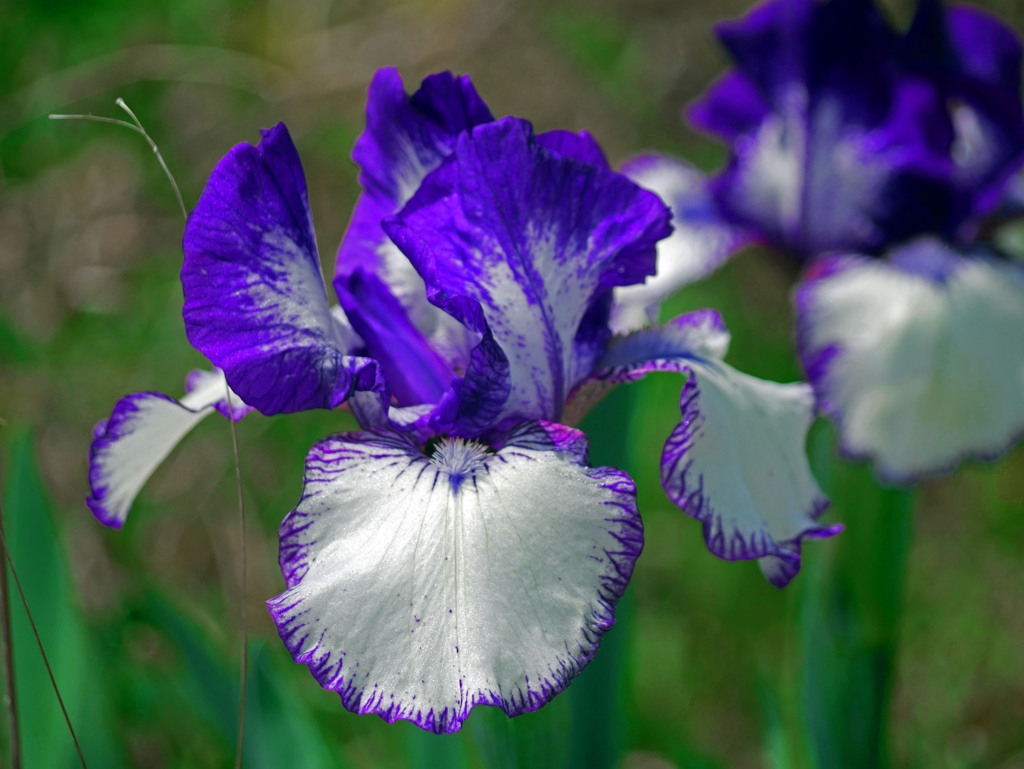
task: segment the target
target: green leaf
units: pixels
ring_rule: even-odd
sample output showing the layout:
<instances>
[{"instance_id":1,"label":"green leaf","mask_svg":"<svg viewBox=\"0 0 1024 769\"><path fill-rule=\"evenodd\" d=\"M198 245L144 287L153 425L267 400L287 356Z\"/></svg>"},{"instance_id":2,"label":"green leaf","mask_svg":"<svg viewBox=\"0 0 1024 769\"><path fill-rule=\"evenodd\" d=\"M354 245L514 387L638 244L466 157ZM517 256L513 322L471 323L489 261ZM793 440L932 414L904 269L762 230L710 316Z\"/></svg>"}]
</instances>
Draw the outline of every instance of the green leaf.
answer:
<instances>
[{"instance_id":1,"label":"green leaf","mask_svg":"<svg viewBox=\"0 0 1024 769\"><path fill-rule=\"evenodd\" d=\"M244 766L248 769L278 769L295 763L297 750L301 750L301 769L346 769L349 765L338 755L334 755L316 727L312 711L304 699L298 695L290 683L295 678L290 678L282 668L286 655L272 653L264 641L254 641L249 644L249 671L246 698ZM293 673L296 667L288 660L288 667Z\"/></svg>"},{"instance_id":2,"label":"green leaf","mask_svg":"<svg viewBox=\"0 0 1024 769\"><path fill-rule=\"evenodd\" d=\"M6 542L49 662L87 761L95 766L116 767L125 765L123 747L116 741L116 730L111 728L111 717L102 666L98 665L71 587L70 576L52 515L51 504L37 468L32 441L26 435L16 442L7 478L3 512ZM13 578L9 579L15 668L23 763L26 768L81 766Z\"/></svg>"}]
</instances>

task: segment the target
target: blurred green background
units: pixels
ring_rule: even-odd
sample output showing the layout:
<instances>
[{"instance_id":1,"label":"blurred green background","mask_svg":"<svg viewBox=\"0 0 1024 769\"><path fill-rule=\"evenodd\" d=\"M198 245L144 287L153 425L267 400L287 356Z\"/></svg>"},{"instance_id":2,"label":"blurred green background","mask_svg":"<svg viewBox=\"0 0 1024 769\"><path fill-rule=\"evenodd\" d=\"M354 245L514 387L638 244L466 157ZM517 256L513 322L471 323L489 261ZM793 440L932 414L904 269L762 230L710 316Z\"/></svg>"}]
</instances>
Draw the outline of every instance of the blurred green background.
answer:
<instances>
[{"instance_id":1,"label":"blurred green background","mask_svg":"<svg viewBox=\"0 0 1024 769\"><path fill-rule=\"evenodd\" d=\"M528 117L539 129L588 129L617 163L646 148L674 152L710 171L724 160L724 148L682 126L680 112L726 65L709 25L745 12L747 0L488 0L154 0L15 0L4 5L0 34L0 418L0 479L11 550L91 767L219 767L233 764L238 695L240 555L229 430L220 418L205 421L144 488L123 531L106 530L84 506L91 427L128 391L156 390L180 396L186 371L206 364L183 336L179 274L182 223L171 189L143 139L114 125L46 120L51 111L122 117L113 99L125 98L158 144L191 207L215 163L234 143L258 140L257 129L285 120L303 157L324 268L328 275L359 188L349 154L362 125L365 90L376 67L398 65L410 90L435 70L467 71L495 114ZM908 495L879 493L864 470L835 462L827 427L816 428L810 450L835 503L825 520L847 523L843 536L807 546L805 572L784 592L768 587L754 564L719 562L704 549L699 526L668 503L658 484L659 447L678 417L679 378L661 375L614 396L590 418L594 462L622 465L637 480L647 540L621 615L592 669L544 710L508 723L499 712L476 712L460 735L446 740L345 712L284 650L262 603L284 587L276 563L276 527L298 498L305 453L316 439L354 426L344 412L246 418L238 426L247 507L251 651L246 767L622 766L630 769L865 766L1024 768L1024 447L989 467L971 464ZM787 381L800 377L791 346L791 265L753 248L664 307L664 315L708 305L722 310L734 335L730 363L755 375ZM27 769L77 764L18 602L14 603L15 637ZM883 647L899 642L892 681L888 744L878 760L849 758L861 733L859 694L890 680L871 658L876 629ZM902 604L899 563L901 506L915 507ZM1024 2L992 0L984 5L1021 31ZM888 5L895 18L906 19L909 3Z\"/></svg>"}]
</instances>

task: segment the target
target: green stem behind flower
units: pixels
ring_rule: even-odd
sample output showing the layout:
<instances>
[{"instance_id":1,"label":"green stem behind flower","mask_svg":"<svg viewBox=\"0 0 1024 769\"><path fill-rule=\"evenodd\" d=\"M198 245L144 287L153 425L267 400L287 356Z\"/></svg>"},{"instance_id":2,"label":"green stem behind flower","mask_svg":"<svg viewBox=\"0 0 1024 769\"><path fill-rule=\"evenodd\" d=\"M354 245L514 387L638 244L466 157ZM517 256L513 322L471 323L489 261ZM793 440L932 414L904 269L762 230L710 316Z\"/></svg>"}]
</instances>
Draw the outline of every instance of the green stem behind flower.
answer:
<instances>
[{"instance_id":1,"label":"green stem behind flower","mask_svg":"<svg viewBox=\"0 0 1024 769\"><path fill-rule=\"evenodd\" d=\"M833 501L837 515L847 526L830 562L812 555L802 580L799 613L802 666L801 698L811 766L832 769L885 769L890 766L888 723L897 657L905 570L910 544L914 491L881 487L873 478L871 468L832 461L823 448L831 443L821 430L811 439L818 473Z\"/></svg>"}]
</instances>

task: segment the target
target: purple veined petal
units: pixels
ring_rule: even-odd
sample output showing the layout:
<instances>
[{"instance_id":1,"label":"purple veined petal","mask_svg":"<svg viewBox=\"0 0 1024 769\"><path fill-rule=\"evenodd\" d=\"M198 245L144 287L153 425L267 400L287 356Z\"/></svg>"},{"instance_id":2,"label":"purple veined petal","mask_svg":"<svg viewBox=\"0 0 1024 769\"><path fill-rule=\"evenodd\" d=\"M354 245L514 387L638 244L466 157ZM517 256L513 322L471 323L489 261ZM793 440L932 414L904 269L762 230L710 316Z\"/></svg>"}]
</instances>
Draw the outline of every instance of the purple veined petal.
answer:
<instances>
[{"instance_id":1,"label":"purple veined petal","mask_svg":"<svg viewBox=\"0 0 1024 769\"><path fill-rule=\"evenodd\" d=\"M765 119L756 132L734 146L734 156L728 168L712 182L713 193L723 216L757 231L761 238L804 259L833 250L858 249L873 253L890 243L924 231L950 235L962 218L951 182L954 168L946 153L940 153L913 128L930 119L934 104L927 91L909 82L902 85L898 109L891 114L891 123L867 130L843 123L827 104L810 114L772 115Z\"/></svg>"},{"instance_id":2,"label":"purple veined petal","mask_svg":"<svg viewBox=\"0 0 1024 769\"><path fill-rule=\"evenodd\" d=\"M468 76L455 77L449 72L430 75L412 96L406 94L402 79L395 68L378 69L370 85L366 110L367 125L353 149L353 158L362 170L360 181L363 187L377 199L390 201L393 213L410 199L426 175L453 151L459 135L475 126L492 121L493 115L477 93Z\"/></svg>"},{"instance_id":3,"label":"purple veined petal","mask_svg":"<svg viewBox=\"0 0 1024 769\"><path fill-rule=\"evenodd\" d=\"M706 545L713 554L727 560L758 559L764 574L775 587L784 587L799 571L800 545L802 538L833 536L842 526L822 526L816 521L828 504L811 473L805 450L806 435L814 417L814 398L810 387L803 383L783 384L757 379L736 370L721 361L729 337L717 313L707 310L682 316L666 326L647 329L614 340L594 379L609 383L632 381L658 370L689 374L680 398L681 420L666 441L661 460L662 484L670 499L688 514L702 522Z\"/></svg>"},{"instance_id":4,"label":"purple veined petal","mask_svg":"<svg viewBox=\"0 0 1024 769\"><path fill-rule=\"evenodd\" d=\"M611 169L603 150L591 134L585 130L578 133L564 130L552 130L536 136L537 144L561 155L606 169Z\"/></svg>"},{"instance_id":5,"label":"purple veined petal","mask_svg":"<svg viewBox=\"0 0 1024 769\"><path fill-rule=\"evenodd\" d=\"M843 450L850 456L872 459L881 478L897 483L911 483L926 474L950 470L965 458L995 458L1024 433L1024 268L981 255L960 255L934 239L921 239L892 254L887 262L850 255L831 258L815 266L795 294L799 353L822 409L837 422Z\"/></svg>"},{"instance_id":6,"label":"purple veined petal","mask_svg":"<svg viewBox=\"0 0 1024 769\"><path fill-rule=\"evenodd\" d=\"M442 358L433 350L426 339L410 322L404 309L378 276L364 270L356 270L335 279L335 287L346 316L367 347L369 353L380 365L398 402L406 406L438 403L447 390L453 373Z\"/></svg>"},{"instance_id":7,"label":"purple veined petal","mask_svg":"<svg viewBox=\"0 0 1024 769\"><path fill-rule=\"evenodd\" d=\"M209 372L196 370L189 373L187 380L187 394L179 401L157 392L136 393L124 397L116 405L110 417L96 426L90 452L89 484L91 489L86 503L100 522L117 529L122 526L139 491L156 469L183 437L200 421L217 410L227 418L227 384L222 371ZM252 410L231 391L232 414L236 422Z\"/></svg>"},{"instance_id":8,"label":"purple veined petal","mask_svg":"<svg viewBox=\"0 0 1024 769\"><path fill-rule=\"evenodd\" d=\"M590 372L603 345L596 345L595 338L608 339L607 315L589 314L592 308L610 309L608 293L616 286L637 282L654 271L655 243L670 233L669 212L658 198L616 173L554 153L537 144L527 122L509 118L475 128L460 138L456 152L430 176L400 214L385 222L385 229L422 274L430 290L430 300L482 335L491 334L510 365L511 391L499 418L558 418L570 389Z\"/></svg>"},{"instance_id":9,"label":"purple veined petal","mask_svg":"<svg viewBox=\"0 0 1024 769\"><path fill-rule=\"evenodd\" d=\"M307 664L319 684L340 694L344 707L356 713L375 713L391 723L402 718L436 733L457 731L474 705L495 705L510 715L536 710L564 688L595 654L602 635L613 625L615 607L628 582L644 541L632 481L620 470L587 467L583 434L557 424L525 423L496 452L461 438L441 443L429 458L403 437L393 433L358 433L331 437L315 445L308 456L302 499L281 525L281 562L287 590L267 603L284 642L297 662Z\"/></svg>"},{"instance_id":10,"label":"purple veined petal","mask_svg":"<svg viewBox=\"0 0 1024 769\"><path fill-rule=\"evenodd\" d=\"M971 211L955 181L956 169L949 151L954 131L947 104L929 81L904 68L901 39L887 24L873 3L862 0L776 0L760 5L742 19L719 26L719 34L739 66L694 107L691 117L699 124L730 139L733 156L729 166L715 181L712 191L724 217L755 230L762 239L804 260L835 249L878 253L889 244L926 232L952 237Z\"/></svg>"},{"instance_id":11,"label":"purple veined petal","mask_svg":"<svg viewBox=\"0 0 1024 769\"><path fill-rule=\"evenodd\" d=\"M458 135L476 125L494 120L489 110L477 94L468 76L456 77L447 72L429 76L411 97L405 93L402 79L393 67L377 71L369 90L366 128L357 141L352 155L362 170L360 180L364 188L338 252L335 283L340 293L349 273L359 270L373 271L382 279L407 312L408 318L452 368L466 368L470 349L480 340L454 319L428 302L422 278L380 227L383 219L396 213L408 201L426 175L453 151Z\"/></svg>"},{"instance_id":12,"label":"purple veined petal","mask_svg":"<svg viewBox=\"0 0 1024 769\"><path fill-rule=\"evenodd\" d=\"M656 193L672 209L674 230L669 237L659 242L657 248L657 273L644 283L615 288L611 326L616 333L625 333L656 322L660 303L681 288L714 272L733 253L752 239L751 232L724 219L719 212L708 187L708 181L702 173L682 160L656 155L636 157L623 166L622 173L644 188Z\"/></svg>"},{"instance_id":13,"label":"purple veined petal","mask_svg":"<svg viewBox=\"0 0 1024 769\"><path fill-rule=\"evenodd\" d=\"M181 274L185 300L183 314L189 341L225 372L229 382L245 401L266 414L335 407L346 400L354 388L351 368L365 365L351 358L336 318L331 313L319 263L301 162L285 126L265 130L260 145L239 144L217 165L187 223L184 238L185 258Z\"/></svg>"}]
</instances>

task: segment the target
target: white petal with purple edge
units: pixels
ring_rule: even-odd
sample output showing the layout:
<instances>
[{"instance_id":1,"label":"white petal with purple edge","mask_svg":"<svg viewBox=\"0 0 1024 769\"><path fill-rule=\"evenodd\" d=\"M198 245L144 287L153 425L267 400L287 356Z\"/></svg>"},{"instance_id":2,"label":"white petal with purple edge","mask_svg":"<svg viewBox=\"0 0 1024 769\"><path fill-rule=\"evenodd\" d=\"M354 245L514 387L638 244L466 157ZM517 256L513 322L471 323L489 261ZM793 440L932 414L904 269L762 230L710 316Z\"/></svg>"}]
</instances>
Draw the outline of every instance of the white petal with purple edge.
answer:
<instances>
[{"instance_id":1,"label":"white petal with purple edge","mask_svg":"<svg viewBox=\"0 0 1024 769\"><path fill-rule=\"evenodd\" d=\"M672 209L674 230L669 237L660 241L657 246L657 272L643 283L617 287L614 294L615 302L611 320L613 330L621 334L656 322L660 303L681 288L712 273L735 251L750 240L750 233L724 220L717 211L704 174L683 161L668 157L649 155L633 159L623 166L622 173L643 187L655 193Z\"/></svg>"},{"instance_id":2,"label":"white petal with purple edge","mask_svg":"<svg viewBox=\"0 0 1024 769\"><path fill-rule=\"evenodd\" d=\"M784 586L799 570L801 538L835 535L841 527L820 526L816 521L827 504L810 470L805 451L806 433L813 419L814 401L810 387L804 384L780 384L751 377L721 362L730 339L719 314L707 309L679 317L664 325L614 339L594 379L611 383L637 380L656 370L689 374L680 398L681 420L666 441L661 460L662 482L667 494L683 511L703 522L705 542L712 553L727 560L758 559L767 579L778 588Z\"/></svg>"},{"instance_id":3,"label":"white petal with purple edge","mask_svg":"<svg viewBox=\"0 0 1024 769\"><path fill-rule=\"evenodd\" d=\"M805 451L806 435L813 419L814 401L810 387L802 383L782 384L751 377L723 363L708 365L693 364L680 401L682 420L666 442L662 458L662 482L668 496L686 512L704 523L704 537L711 553L728 560L758 558L763 572L772 584L782 588L799 570L800 538L807 536L823 537L838 533L840 526L822 526L815 522L828 504L810 470Z\"/></svg>"},{"instance_id":4,"label":"white petal with purple edge","mask_svg":"<svg viewBox=\"0 0 1024 769\"><path fill-rule=\"evenodd\" d=\"M87 500L89 507L102 523L117 528L122 526L140 489L177 444L199 421L217 410L226 415L227 387L222 371L211 372L192 371L188 379L188 393L179 401L154 391L127 395L117 403L110 418L97 425L90 451L90 494ZM231 392L233 417L238 420L252 409Z\"/></svg>"},{"instance_id":5,"label":"white petal with purple edge","mask_svg":"<svg viewBox=\"0 0 1024 769\"><path fill-rule=\"evenodd\" d=\"M1024 432L1024 272L1019 265L981 257L960 257L937 241L924 240L904 249L894 263L857 257L839 257L822 264L797 292L798 333L803 361L823 409L839 423L843 449L852 456L872 457L882 478L908 484L924 474L949 470L964 458L997 456ZM901 256L914 255L915 269L900 265ZM929 254L938 273L922 269Z\"/></svg>"},{"instance_id":6,"label":"white petal with purple edge","mask_svg":"<svg viewBox=\"0 0 1024 769\"><path fill-rule=\"evenodd\" d=\"M625 588L643 541L632 481L618 470L586 467L583 434L561 425L530 423L517 431L497 453L460 439L438 446L431 458L394 433L363 433L335 436L315 445L308 458L302 500L281 526L281 563L288 589L267 604L295 661L306 663L322 687L338 691L347 710L377 714L390 722L403 718L434 732L455 732L476 704L496 705L510 715L535 710L563 689L594 655L601 635L612 625L615 603Z\"/></svg>"}]
</instances>

